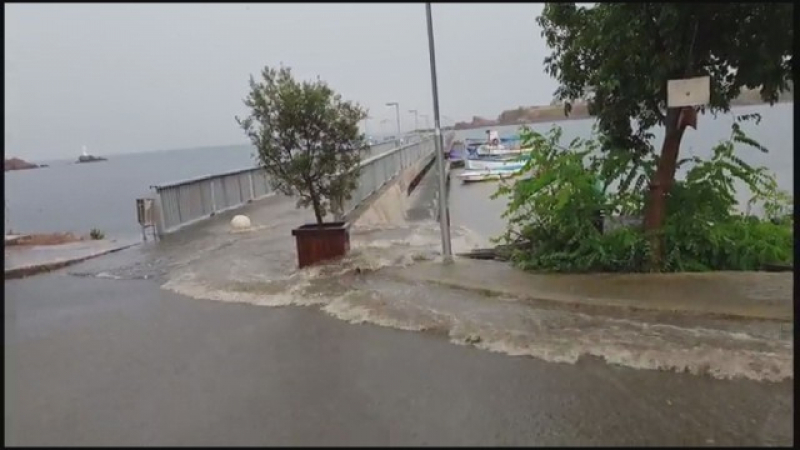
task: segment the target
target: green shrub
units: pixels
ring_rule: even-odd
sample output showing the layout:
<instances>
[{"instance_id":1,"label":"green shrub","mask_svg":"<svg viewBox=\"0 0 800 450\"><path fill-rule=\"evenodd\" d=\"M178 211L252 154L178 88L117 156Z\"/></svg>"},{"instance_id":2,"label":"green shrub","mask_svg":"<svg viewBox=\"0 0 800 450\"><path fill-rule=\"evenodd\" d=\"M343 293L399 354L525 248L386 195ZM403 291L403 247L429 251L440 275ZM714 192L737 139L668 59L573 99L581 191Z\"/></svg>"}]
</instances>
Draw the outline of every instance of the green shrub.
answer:
<instances>
[{"instance_id":1,"label":"green shrub","mask_svg":"<svg viewBox=\"0 0 800 450\"><path fill-rule=\"evenodd\" d=\"M103 232L98 229L94 228L90 231L90 238L93 240L100 240L104 239L105 236Z\"/></svg>"},{"instance_id":2,"label":"green shrub","mask_svg":"<svg viewBox=\"0 0 800 450\"><path fill-rule=\"evenodd\" d=\"M646 157L636 158L632 153L620 150L598 155L601 138L573 140L566 148L559 145L561 130L556 127L544 135L525 128L521 133L524 145L534 150L525 170L534 172L533 177L502 184L495 196L508 196L508 205L504 216L508 221L508 229L497 241L518 245L511 258L516 265L527 270L563 272L634 272L646 270L650 254L649 241L640 228L620 228L601 234L593 221L598 210L607 216L620 215L642 215L648 182L654 171L655 159ZM757 270L767 263L787 263L793 260L793 242L791 198L787 193L779 191L774 177L763 167L753 168L734 155L734 143L743 143L764 151L763 147L746 137L738 125L734 125L732 138L715 146L710 160L684 159L679 164L692 164L684 179L675 182L667 199L667 216L660 233L664 234L665 252L662 271ZM754 194L748 206L762 205L765 214L761 217L738 214L734 186L736 180L743 182ZM618 188L609 189L616 182Z\"/></svg>"}]
</instances>

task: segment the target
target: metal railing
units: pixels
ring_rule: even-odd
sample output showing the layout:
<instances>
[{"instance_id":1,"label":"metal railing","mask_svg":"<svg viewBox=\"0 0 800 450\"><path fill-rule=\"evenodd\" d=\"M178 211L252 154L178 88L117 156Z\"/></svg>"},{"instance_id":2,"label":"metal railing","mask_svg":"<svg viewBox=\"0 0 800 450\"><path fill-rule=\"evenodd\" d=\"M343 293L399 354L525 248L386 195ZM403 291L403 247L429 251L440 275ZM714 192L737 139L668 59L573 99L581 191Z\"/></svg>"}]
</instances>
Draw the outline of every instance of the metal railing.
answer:
<instances>
[{"instance_id":1,"label":"metal railing","mask_svg":"<svg viewBox=\"0 0 800 450\"><path fill-rule=\"evenodd\" d=\"M241 207L250 202L261 199L273 193L266 173L263 168L257 167L152 186L155 191L154 199L156 230L158 235L167 234L220 213ZM431 136L412 137L412 142L393 149L386 149L386 143L373 146L365 155L362 161L359 184L352 197L344 206L345 214L349 213L368 197L402 171L434 151L434 142Z\"/></svg>"},{"instance_id":2,"label":"metal railing","mask_svg":"<svg viewBox=\"0 0 800 450\"><path fill-rule=\"evenodd\" d=\"M433 137L427 136L421 138L415 142L404 145L394 150L377 155L362 161L360 168L359 182L349 201L345 202L343 214L347 215L360 205L366 199L403 171L427 156L433 155L435 147Z\"/></svg>"},{"instance_id":3,"label":"metal railing","mask_svg":"<svg viewBox=\"0 0 800 450\"><path fill-rule=\"evenodd\" d=\"M266 172L261 167L257 167L165 184L150 187L155 190L156 210L156 228L159 235L171 232L185 226L210 217L216 214L236 208L269 195L272 191L269 185Z\"/></svg>"}]
</instances>

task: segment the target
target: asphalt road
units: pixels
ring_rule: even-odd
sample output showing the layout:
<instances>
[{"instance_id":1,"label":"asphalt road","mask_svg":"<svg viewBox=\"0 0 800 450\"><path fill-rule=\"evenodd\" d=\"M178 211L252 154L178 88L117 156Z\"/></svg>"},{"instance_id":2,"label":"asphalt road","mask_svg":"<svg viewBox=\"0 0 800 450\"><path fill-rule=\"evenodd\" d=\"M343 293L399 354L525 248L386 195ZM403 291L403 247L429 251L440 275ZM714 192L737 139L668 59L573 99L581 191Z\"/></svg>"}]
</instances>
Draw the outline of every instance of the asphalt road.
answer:
<instances>
[{"instance_id":1,"label":"asphalt road","mask_svg":"<svg viewBox=\"0 0 800 450\"><path fill-rule=\"evenodd\" d=\"M452 344L442 336L363 325L353 325L327 316L312 307L277 308L189 299L162 289L152 280L117 280L75 277L61 272L5 282L5 416L5 445L621 445L791 445L793 441L793 384L719 380L704 376L624 368L588 358L573 364L550 363L527 357L514 357Z\"/></svg>"}]
</instances>

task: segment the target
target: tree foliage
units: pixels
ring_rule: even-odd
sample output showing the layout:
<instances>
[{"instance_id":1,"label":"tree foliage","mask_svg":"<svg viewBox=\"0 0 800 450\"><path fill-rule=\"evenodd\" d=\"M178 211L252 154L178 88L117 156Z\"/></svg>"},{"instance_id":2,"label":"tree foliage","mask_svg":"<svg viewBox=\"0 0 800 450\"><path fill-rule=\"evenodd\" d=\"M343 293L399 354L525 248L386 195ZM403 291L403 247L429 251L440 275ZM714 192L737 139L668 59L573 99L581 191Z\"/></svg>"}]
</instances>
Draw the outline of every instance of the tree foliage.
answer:
<instances>
[{"instance_id":1,"label":"tree foliage","mask_svg":"<svg viewBox=\"0 0 800 450\"><path fill-rule=\"evenodd\" d=\"M727 112L742 88L759 89L763 100L772 103L790 86L793 60L793 3L598 3L593 6L578 6L574 3L548 3L537 20L552 54L545 59L546 70L560 82L555 98L568 102L588 97L591 114L597 116L600 132L610 138L609 144L617 148L633 149L643 153L652 151L650 128L665 124L667 80L709 75L711 82L710 110Z\"/></svg>"},{"instance_id":2,"label":"tree foliage","mask_svg":"<svg viewBox=\"0 0 800 450\"><path fill-rule=\"evenodd\" d=\"M517 247L511 259L519 266L528 270L566 272L631 272L648 271L651 252L647 232L637 225L610 227L611 220L602 232L595 226L595 212L600 211L607 217L641 217L647 193L646 181L655 170L656 161L652 155L645 157L634 172L627 171L628 162L620 152L601 152L603 138L575 139L566 147L560 146L561 130L556 127L544 135L525 128L521 133L523 145L534 149L524 171L534 170L534 177L517 179L511 184L502 185L496 196L508 196L508 205L504 216L509 222L507 231L499 240ZM685 176L676 183L667 200L668 215L662 231L666 246L662 270L670 271L735 270L757 270L767 263L787 263L793 259L792 198L788 193L778 190L774 177L763 167L754 167L736 157L734 149L740 145L761 146L745 135L739 126L734 124L731 138L716 145L709 160L686 158L678 164L690 166ZM762 217L739 213L736 209L735 181L743 182L754 195L750 204L762 206Z\"/></svg>"},{"instance_id":3,"label":"tree foliage","mask_svg":"<svg viewBox=\"0 0 800 450\"><path fill-rule=\"evenodd\" d=\"M666 88L668 80L704 76L710 76L711 97L707 109L714 113L729 110L731 101L738 96L742 88L758 88L762 98L771 104L778 100L779 94L789 88L793 58L793 4L789 3L600 3L593 6L578 6L574 3L548 3L538 21L553 53L545 59L546 70L561 83L554 95L565 102L565 110L569 112L571 100L584 98L588 100L590 114L596 115L604 149L630 152L633 165L653 153L651 128L658 125L664 126L665 136L655 169L649 179L644 226L649 231L653 269L661 267L665 246L661 231L667 214L667 197L673 185L681 141L686 126L695 126L695 108L666 108Z\"/></svg>"},{"instance_id":4,"label":"tree foliage","mask_svg":"<svg viewBox=\"0 0 800 450\"><path fill-rule=\"evenodd\" d=\"M365 111L357 104L344 100L323 81L296 81L289 67L277 68L264 67L260 82L250 77L250 91L244 102L251 112L245 119L235 118L257 150L260 162L267 172L272 187L278 192L298 198L298 207L313 207L317 223L321 225L328 213L339 214L344 201L349 200L358 182L361 151L367 146L364 136L360 133L358 123L365 118Z\"/></svg>"}]
</instances>

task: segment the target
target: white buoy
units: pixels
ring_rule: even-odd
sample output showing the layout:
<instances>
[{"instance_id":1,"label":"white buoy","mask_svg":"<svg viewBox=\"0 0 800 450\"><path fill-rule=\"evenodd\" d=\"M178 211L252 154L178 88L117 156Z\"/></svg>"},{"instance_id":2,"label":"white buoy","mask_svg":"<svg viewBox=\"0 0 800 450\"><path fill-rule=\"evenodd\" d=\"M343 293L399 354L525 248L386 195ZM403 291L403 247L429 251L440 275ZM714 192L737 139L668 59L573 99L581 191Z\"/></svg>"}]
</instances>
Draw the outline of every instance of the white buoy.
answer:
<instances>
[{"instance_id":1,"label":"white buoy","mask_svg":"<svg viewBox=\"0 0 800 450\"><path fill-rule=\"evenodd\" d=\"M247 229L251 227L251 221L247 216L243 215L236 215L231 221L231 226L235 229Z\"/></svg>"}]
</instances>

